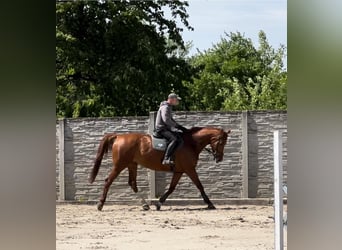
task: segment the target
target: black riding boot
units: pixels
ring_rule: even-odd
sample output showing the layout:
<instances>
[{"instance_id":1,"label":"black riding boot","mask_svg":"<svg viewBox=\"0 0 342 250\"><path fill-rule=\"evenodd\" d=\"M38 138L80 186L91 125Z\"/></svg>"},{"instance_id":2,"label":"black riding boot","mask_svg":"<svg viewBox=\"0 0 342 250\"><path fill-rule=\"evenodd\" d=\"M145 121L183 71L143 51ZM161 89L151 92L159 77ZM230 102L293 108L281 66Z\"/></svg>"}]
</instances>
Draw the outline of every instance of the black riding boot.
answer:
<instances>
[{"instance_id":1,"label":"black riding boot","mask_svg":"<svg viewBox=\"0 0 342 250\"><path fill-rule=\"evenodd\" d=\"M171 141L168 146L165 153L164 159L162 163L164 165L172 165L176 164L174 162L171 158L173 156L174 152L177 147L177 143L178 144L176 140L172 141Z\"/></svg>"}]
</instances>

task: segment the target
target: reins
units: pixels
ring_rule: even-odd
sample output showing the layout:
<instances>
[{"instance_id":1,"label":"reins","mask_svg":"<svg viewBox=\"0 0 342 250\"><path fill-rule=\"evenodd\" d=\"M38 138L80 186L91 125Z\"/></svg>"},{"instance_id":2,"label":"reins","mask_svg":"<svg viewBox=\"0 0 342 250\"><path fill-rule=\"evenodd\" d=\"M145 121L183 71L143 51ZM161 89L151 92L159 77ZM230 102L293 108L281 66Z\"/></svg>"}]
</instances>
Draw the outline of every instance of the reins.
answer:
<instances>
[{"instance_id":1,"label":"reins","mask_svg":"<svg viewBox=\"0 0 342 250\"><path fill-rule=\"evenodd\" d=\"M214 151L212 149L205 147L204 149L208 152L213 155L215 161L216 158L216 155Z\"/></svg>"},{"instance_id":2,"label":"reins","mask_svg":"<svg viewBox=\"0 0 342 250\"><path fill-rule=\"evenodd\" d=\"M217 142L216 148L217 149L213 150L210 148L205 147L204 149L208 152L213 155L215 161L217 156L216 154L218 145L221 141L222 138L220 136L218 139L218 144Z\"/></svg>"}]
</instances>

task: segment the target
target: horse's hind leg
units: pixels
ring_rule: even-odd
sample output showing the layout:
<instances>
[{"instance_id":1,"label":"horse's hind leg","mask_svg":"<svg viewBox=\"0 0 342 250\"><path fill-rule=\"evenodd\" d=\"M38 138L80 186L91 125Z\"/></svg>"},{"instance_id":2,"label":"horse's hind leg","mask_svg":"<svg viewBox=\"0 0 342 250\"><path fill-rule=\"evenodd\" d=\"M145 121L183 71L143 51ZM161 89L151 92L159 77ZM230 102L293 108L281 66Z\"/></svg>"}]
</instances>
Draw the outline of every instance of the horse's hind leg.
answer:
<instances>
[{"instance_id":1,"label":"horse's hind leg","mask_svg":"<svg viewBox=\"0 0 342 250\"><path fill-rule=\"evenodd\" d=\"M137 181L137 164L135 163L133 163L128 166L129 174L129 178L128 183L130 187L131 185L132 190L136 193L138 192L137 184L136 179Z\"/></svg>"},{"instance_id":2,"label":"horse's hind leg","mask_svg":"<svg viewBox=\"0 0 342 250\"><path fill-rule=\"evenodd\" d=\"M162 196L159 200L155 205L156 205L157 210L160 210L161 204L165 202L168 197L175 189L175 188L179 181L183 173L181 172L174 172L170 185L168 191L164 194Z\"/></svg>"},{"instance_id":3,"label":"horse's hind leg","mask_svg":"<svg viewBox=\"0 0 342 250\"><path fill-rule=\"evenodd\" d=\"M107 195L109 188L112 183L118 176L125 167L118 166L114 166L113 170L112 171L109 175L105 180L105 182L102 196L101 197L98 204L97 203L97 208L100 212L102 210L104 203L106 200Z\"/></svg>"},{"instance_id":4,"label":"horse's hind leg","mask_svg":"<svg viewBox=\"0 0 342 250\"><path fill-rule=\"evenodd\" d=\"M138 192L137 183L137 165L136 163L132 163L128 165L129 174L129 178L128 183L136 194ZM141 199L142 208L145 210L149 210L150 208L146 201L143 197L140 197Z\"/></svg>"}]
</instances>

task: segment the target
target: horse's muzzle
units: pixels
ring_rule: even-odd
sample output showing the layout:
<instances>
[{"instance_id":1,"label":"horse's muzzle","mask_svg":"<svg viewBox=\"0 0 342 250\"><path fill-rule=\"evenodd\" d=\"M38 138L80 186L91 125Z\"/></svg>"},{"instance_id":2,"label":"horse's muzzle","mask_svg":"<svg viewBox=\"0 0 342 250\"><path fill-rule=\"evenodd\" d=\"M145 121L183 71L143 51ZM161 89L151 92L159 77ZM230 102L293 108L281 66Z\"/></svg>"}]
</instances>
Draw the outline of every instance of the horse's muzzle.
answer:
<instances>
[{"instance_id":1,"label":"horse's muzzle","mask_svg":"<svg viewBox=\"0 0 342 250\"><path fill-rule=\"evenodd\" d=\"M222 159L216 158L216 163L218 163L222 161L224 159L220 158Z\"/></svg>"}]
</instances>

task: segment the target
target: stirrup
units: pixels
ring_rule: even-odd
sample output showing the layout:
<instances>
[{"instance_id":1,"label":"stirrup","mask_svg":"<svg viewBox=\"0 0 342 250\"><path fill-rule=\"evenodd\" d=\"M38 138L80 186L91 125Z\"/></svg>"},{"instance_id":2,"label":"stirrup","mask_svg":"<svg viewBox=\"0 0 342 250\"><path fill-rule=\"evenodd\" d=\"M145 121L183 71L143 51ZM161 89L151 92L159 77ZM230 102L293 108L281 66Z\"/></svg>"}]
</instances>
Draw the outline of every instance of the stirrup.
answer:
<instances>
[{"instance_id":1,"label":"stirrup","mask_svg":"<svg viewBox=\"0 0 342 250\"><path fill-rule=\"evenodd\" d=\"M162 161L162 165L175 165L175 162L173 160L169 159L165 159Z\"/></svg>"}]
</instances>

